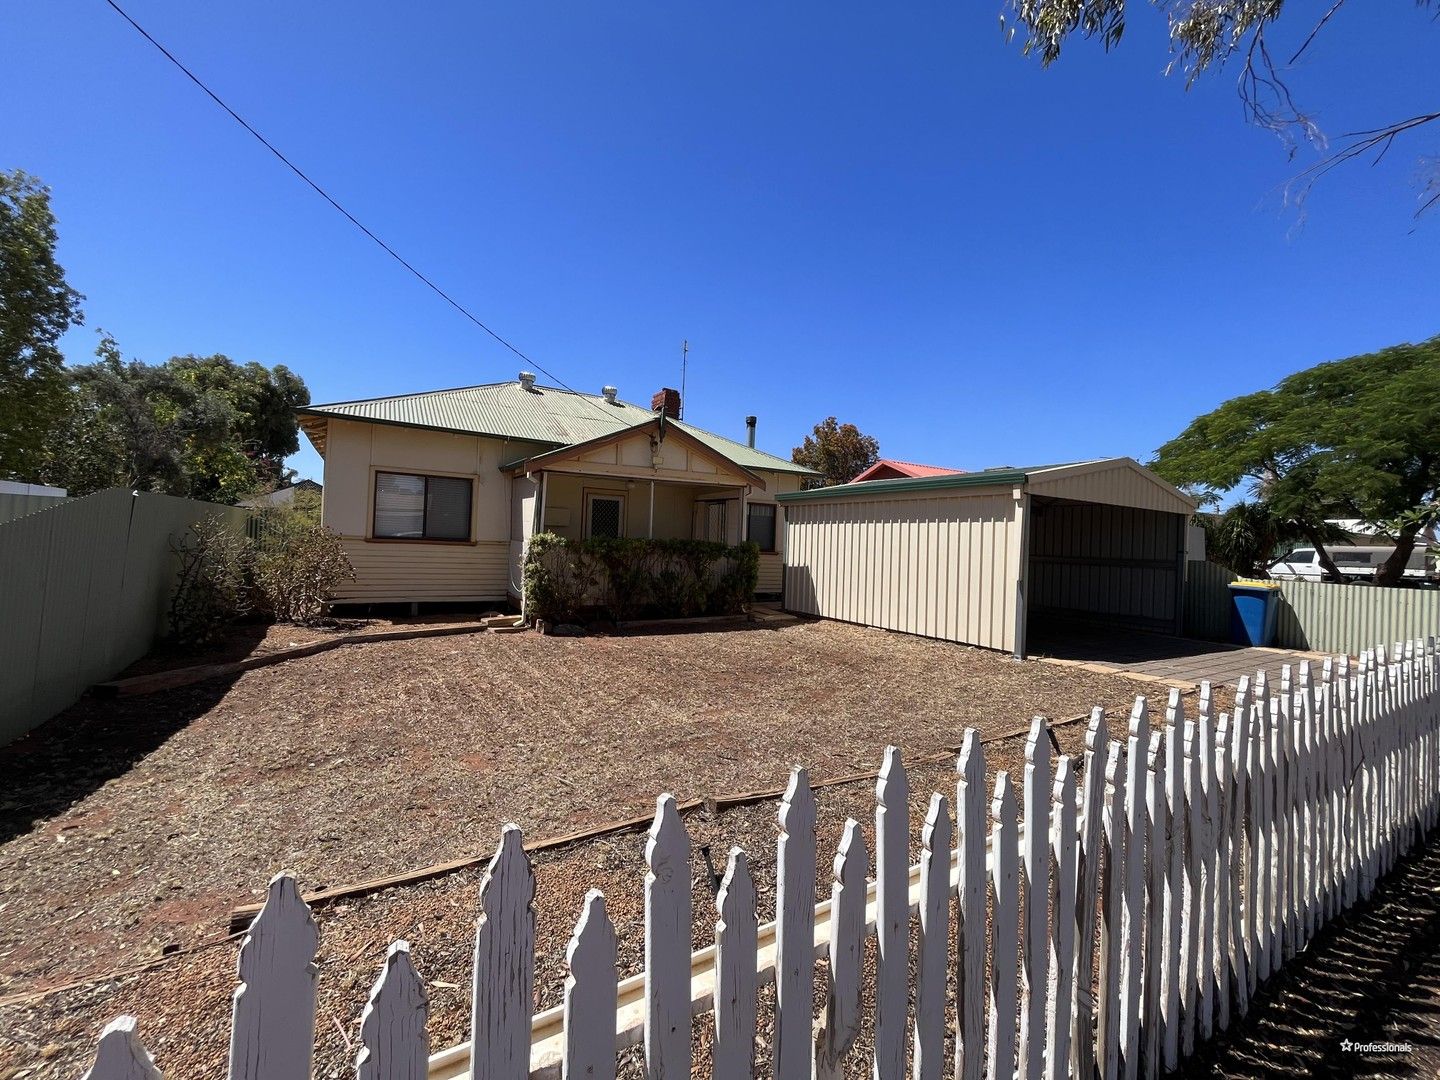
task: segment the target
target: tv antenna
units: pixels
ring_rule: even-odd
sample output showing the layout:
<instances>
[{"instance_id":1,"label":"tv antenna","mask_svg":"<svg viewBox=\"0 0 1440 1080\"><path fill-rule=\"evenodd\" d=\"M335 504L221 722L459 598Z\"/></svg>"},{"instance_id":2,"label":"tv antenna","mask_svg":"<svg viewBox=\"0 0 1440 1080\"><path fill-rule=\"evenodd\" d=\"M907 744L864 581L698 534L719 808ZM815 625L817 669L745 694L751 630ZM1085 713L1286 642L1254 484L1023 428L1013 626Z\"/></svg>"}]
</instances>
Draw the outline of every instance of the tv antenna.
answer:
<instances>
[{"instance_id":1,"label":"tv antenna","mask_svg":"<svg viewBox=\"0 0 1440 1080\"><path fill-rule=\"evenodd\" d=\"M682 340L682 373L679 418L683 419L683 413L686 401L686 380L688 365L688 340Z\"/></svg>"}]
</instances>

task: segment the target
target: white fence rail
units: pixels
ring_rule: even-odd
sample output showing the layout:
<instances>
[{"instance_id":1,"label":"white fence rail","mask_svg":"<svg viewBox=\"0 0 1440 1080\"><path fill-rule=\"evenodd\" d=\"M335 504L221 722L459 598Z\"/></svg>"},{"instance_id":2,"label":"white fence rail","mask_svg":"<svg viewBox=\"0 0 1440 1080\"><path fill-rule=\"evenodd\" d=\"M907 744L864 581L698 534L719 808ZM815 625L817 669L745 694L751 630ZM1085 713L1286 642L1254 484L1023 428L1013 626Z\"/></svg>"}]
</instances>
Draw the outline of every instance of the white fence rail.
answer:
<instances>
[{"instance_id":1,"label":"white fence rail","mask_svg":"<svg viewBox=\"0 0 1440 1080\"><path fill-rule=\"evenodd\" d=\"M1070 758L1051 759L1045 720L1031 729L1020 795L1004 771L988 793L978 734L968 730L958 764L954 822L945 795L931 797L918 866L907 866L907 778L897 750L888 749L877 787L874 881L863 826L849 820L832 865L830 901L816 906L815 802L804 770L796 768L779 812L776 921L761 926L746 854L732 849L717 903L714 947L690 954L690 841L670 795L660 797L646 855L646 971L617 983L615 933L599 890L588 893L566 955L569 968L561 1007L533 1016L535 879L517 828L508 826L481 885L473 987L472 1042L429 1056L425 991L403 941L392 944L362 1018L356 1073L364 1080L615 1076L618 1049L643 1041L649 1080L691 1075L691 1016L713 1011L712 1073L719 1080L755 1074L758 984L776 978L776 1007L769 1052L777 1078L852 1074L862 1017L865 938L877 935L872 1075L879 1080L944 1077L948 971L955 971L955 1077L1155 1077L1244 1015L1256 990L1336 915L1368 896L1378 880L1435 827L1440 806L1440 696L1435 641L1431 637L1285 673L1278 687L1242 679L1231 711L1218 712L1207 685L1192 717L1172 690L1158 731L1138 698L1122 741L1110 738L1102 712L1091 715L1080 784ZM304 1080L312 1075L317 929L291 878L278 875L241 948L229 1070L230 1080ZM89 1080L159 1077L131 1017L120 1017L103 1032ZM827 979L817 1021L811 980L817 955L828 955ZM913 912L918 922L914 1019L907 1013ZM958 955L949 956L952 918Z\"/></svg>"}]
</instances>

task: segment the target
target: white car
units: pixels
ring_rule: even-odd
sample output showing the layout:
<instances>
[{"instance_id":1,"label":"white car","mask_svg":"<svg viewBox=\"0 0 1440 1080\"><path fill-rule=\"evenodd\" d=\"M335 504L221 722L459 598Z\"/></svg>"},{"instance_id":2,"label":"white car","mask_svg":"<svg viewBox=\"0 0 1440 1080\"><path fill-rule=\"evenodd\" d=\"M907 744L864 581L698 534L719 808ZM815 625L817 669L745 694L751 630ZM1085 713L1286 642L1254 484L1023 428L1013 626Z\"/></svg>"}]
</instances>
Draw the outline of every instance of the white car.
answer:
<instances>
[{"instance_id":1,"label":"white car","mask_svg":"<svg viewBox=\"0 0 1440 1080\"><path fill-rule=\"evenodd\" d=\"M1394 547L1351 546L1338 544L1328 548L1328 552L1339 570L1348 579L1371 580L1375 572L1392 554ZM1296 548L1269 565L1269 574L1273 579L1318 581L1325 580L1325 571L1314 548ZM1427 577L1427 557L1425 548L1418 544L1411 554L1402 575L1405 580L1424 581Z\"/></svg>"}]
</instances>

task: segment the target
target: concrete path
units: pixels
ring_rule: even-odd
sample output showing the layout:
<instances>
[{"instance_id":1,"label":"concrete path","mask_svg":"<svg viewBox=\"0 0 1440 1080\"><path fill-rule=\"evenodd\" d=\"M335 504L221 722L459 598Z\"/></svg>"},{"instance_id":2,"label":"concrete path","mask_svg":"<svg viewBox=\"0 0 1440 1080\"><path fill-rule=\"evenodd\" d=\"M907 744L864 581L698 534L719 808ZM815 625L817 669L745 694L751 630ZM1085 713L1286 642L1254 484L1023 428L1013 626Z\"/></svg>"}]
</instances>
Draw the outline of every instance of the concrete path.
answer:
<instances>
[{"instance_id":1,"label":"concrete path","mask_svg":"<svg viewBox=\"0 0 1440 1080\"><path fill-rule=\"evenodd\" d=\"M1158 634L1098 628L1067 627L1063 628L1036 628L1029 637L1028 648L1031 659L1080 666L1094 670L1128 674L1176 685L1194 685L1206 680L1216 684L1234 685L1242 675L1254 676L1259 669L1267 671L1273 684L1279 679L1282 666L1288 664L1297 670L1301 662L1308 659L1317 665L1323 654L1274 649L1242 647Z\"/></svg>"}]
</instances>

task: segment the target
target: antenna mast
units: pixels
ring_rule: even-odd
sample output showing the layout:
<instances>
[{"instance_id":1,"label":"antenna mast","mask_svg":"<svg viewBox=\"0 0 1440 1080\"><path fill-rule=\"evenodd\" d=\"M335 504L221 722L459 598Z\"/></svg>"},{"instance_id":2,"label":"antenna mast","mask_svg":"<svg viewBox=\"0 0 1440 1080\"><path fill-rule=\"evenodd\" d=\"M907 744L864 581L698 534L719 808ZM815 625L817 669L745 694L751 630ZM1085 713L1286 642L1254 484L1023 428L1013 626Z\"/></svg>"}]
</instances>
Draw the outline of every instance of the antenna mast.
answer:
<instances>
[{"instance_id":1,"label":"antenna mast","mask_svg":"<svg viewBox=\"0 0 1440 1080\"><path fill-rule=\"evenodd\" d=\"M679 413L679 418L683 419L683 412L685 407L686 397L686 380L688 365L688 339L682 341L682 370L680 406Z\"/></svg>"}]
</instances>

